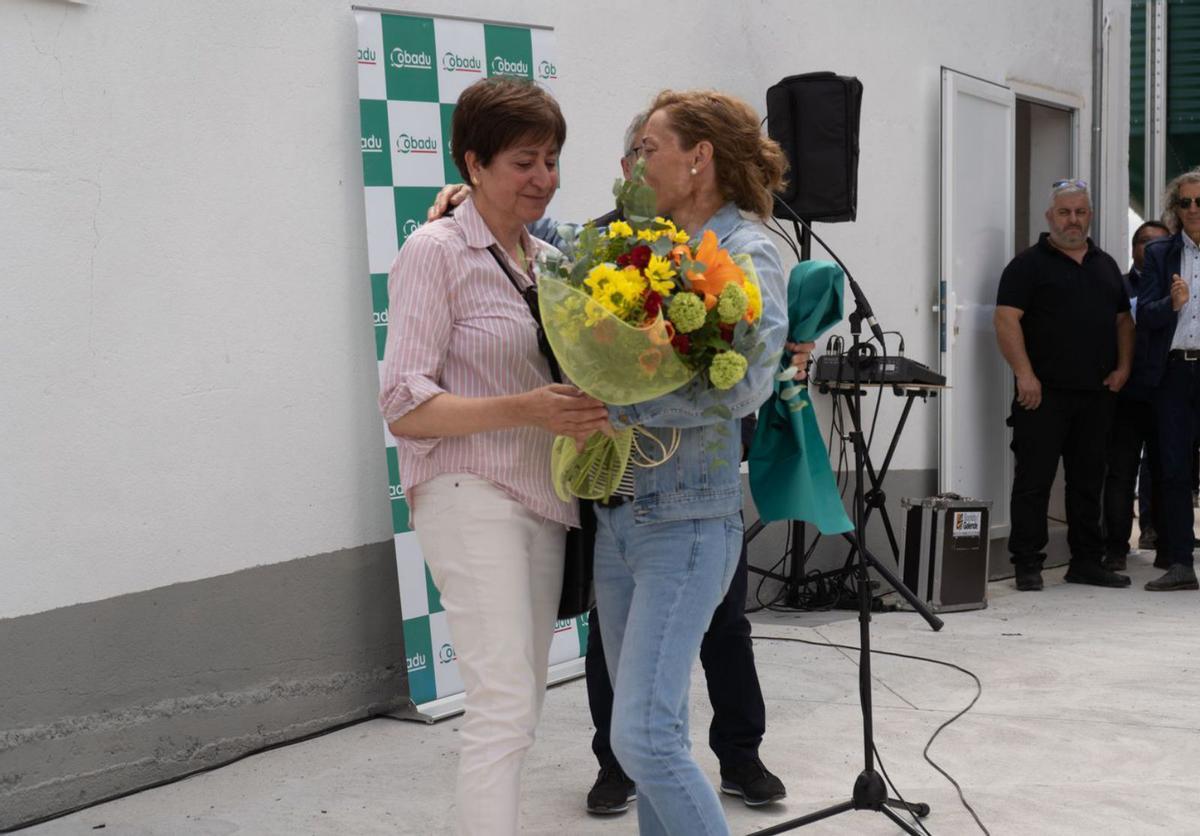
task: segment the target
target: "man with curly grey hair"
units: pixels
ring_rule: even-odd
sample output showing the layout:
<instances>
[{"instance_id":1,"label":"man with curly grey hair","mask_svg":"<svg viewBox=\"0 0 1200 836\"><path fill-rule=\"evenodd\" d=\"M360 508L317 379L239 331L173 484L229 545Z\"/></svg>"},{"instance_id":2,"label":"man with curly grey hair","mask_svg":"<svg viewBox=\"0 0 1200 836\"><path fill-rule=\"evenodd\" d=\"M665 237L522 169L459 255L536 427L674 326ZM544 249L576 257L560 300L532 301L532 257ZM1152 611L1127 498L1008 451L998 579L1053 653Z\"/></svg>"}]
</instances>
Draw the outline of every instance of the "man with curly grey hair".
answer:
<instances>
[{"instance_id":1,"label":"man with curly grey hair","mask_svg":"<svg viewBox=\"0 0 1200 836\"><path fill-rule=\"evenodd\" d=\"M1191 486L1191 451L1200 431L1200 301L1196 301L1200 288L1200 167L1175 177L1168 186L1163 219L1173 234L1153 242L1146 247L1144 275L1137 302L1139 357L1135 373L1139 382L1151 388L1162 461L1161 496L1163 527L1158 536L1166 538L1165 554L1170 564L1165 574L1145 584L1150 591L1200 590L1193 565L1194 519Z\"/></svg>"}]
</instances>

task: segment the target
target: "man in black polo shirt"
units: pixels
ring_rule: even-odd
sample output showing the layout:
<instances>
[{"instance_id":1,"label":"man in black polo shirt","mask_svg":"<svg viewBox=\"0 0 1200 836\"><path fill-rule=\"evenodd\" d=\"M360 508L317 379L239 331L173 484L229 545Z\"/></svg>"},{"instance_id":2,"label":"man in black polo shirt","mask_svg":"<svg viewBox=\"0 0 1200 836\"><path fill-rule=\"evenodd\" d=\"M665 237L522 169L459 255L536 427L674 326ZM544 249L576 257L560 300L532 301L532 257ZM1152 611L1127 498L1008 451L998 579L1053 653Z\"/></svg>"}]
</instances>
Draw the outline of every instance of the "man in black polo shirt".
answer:
<instances>
[{"instance_id":1,"label":"man in black polo shirt","mask_svg":"<svg viewBox=\"0 0 1200 836\"><path fill-rule=\"evenodd\" d=\"M1046 216L1050 231L1042 234L1037 244L1014 258L1003 272L998 289L995 324L1000 349L1016 378L1016 392L1010 418L1015 465L1010 508L1011 522L1009 545L1018 590L1041 590L1049 497L1061 457L1065 471L1068 541L1071 557L1065 581L1111 587L1129 586L1129 577L1102 568L1101 491L1105 473L1105 451L1115 397L1130 375L1135 331L1120 271L1113 259L1095 246L1087 235L1092 213L1086 183L1074 180L1055 182Z\"/></svg>"}]
</instances>

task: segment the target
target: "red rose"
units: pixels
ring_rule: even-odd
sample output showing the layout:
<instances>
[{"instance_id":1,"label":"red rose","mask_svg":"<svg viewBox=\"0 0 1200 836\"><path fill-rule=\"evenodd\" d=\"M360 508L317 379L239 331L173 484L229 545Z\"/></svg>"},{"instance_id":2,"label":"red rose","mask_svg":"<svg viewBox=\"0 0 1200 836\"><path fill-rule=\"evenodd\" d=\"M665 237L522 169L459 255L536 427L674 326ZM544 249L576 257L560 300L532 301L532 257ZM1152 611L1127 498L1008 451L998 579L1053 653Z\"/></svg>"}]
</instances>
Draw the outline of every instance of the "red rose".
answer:
<instances>
[{"instance_id":1,"label":"red rose","mask_svg":"<svg viewBox=\"0 0 1200 836\"><path fill-rule=\"evenodd\" d=\"M734 327L732 324L720 324L719 328L722 339L728 343L732 344Z\"/></svg>"},{"instance_id":2,"label":"red rose","mask_svg":"<svg viewBox=\"0 0 1200 836\"><path fill-rule=\"evenodd\" d=\"M644 302L644 308L648 318L652 319L658 315L662 306L662 296L658 293L654 291L649 291Z\"/></svg>"},{"instance_id":3,"label":"red rose","mask_svg":"<svg viewBox=\"0 0 1200 836\"><path fill-rule=\"evenodd\" d=\"M672 344L679 353L687 354L690 350L690 339L687 335L677 333L672 339Z\"/></svg>"},{"instance_id":4,"label":"red rose","mask_svg":"<svg viewBox=\"0 0 1200 836\"><path fill-rule=\"evenodd\" d=\"M616 260L617 266L623 269L631 265L631 259L629 253L625 253L618 256Z\"/></svg>"},{"instance_id":5,"label":"red rose","mask_svg":"<svg viewBox=\"0 0 1200 836\"><path fill-rule=\"evenodd\" d=\"M629 252L629 260L631 264L640 270L644 270L648 265L653 252L650 249L647 245L642 244L635 247Z\"/></svg>"}]
</instances>

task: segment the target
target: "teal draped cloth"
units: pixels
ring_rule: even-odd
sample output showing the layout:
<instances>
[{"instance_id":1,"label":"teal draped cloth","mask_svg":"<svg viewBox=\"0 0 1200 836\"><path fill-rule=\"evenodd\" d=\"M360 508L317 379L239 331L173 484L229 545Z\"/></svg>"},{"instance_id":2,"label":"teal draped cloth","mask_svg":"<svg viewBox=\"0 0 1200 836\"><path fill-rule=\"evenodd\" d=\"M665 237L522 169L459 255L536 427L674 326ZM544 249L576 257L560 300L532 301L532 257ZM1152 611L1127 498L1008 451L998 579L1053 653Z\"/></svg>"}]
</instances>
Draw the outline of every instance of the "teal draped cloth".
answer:
<instances>
[{"instance_id":1,"label":"teal draped cloth","mask_svg":"<svg viewBox=\"0 0 1200 836\"><path fill-rule=\"evenodd\" d=\"M749 481L754 501L762 521L797 520L813 523L823 535L851 531L853 526L845 511L806 386L801 383L777 380L772 395L760 410L756 432L749 453ZM843 319L844 273L834 262L806 261L794 266L788 281L789 342L813 341ZM787 370L791 357L785 352L780 362L780 371Z\"/></svg>"}]
</instances>

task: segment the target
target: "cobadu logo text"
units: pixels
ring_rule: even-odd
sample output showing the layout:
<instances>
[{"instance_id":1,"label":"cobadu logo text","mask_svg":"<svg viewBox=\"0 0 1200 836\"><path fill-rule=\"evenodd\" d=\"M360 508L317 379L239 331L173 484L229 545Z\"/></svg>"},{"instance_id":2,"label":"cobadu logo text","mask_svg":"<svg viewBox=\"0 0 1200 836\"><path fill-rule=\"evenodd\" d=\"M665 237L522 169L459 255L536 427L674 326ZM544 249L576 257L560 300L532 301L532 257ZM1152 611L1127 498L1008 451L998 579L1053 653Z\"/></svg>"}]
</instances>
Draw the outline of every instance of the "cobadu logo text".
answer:
<instances>
[{"instance_id":1,"label":"cobadu logo text","mask_svg":"<svg viewBox=\"0 0 1200 836\"><path fill-rule=\"evenodd\" d=\"M375 327L386 327L388 324L388 309L373 312L373 322ZM392 498L398 498L393 496Z\"/></svg>"},{"instance_id":2,"label":"cobadu logo text","mask_svg":"<svg viewBox=\"0 0 1200 836\"><path fill-rule=\"evenodd\" d=\"M418 229L420 225L418 221L412 218L405 220L401 228L402 236L406 239L414 233Z\"/></svg>"},{"instance_id":3,"label":"cobadu logo text","mask_svg":"<svg viewBox=\"0 0 1200 836\"><path fill-rule=\"evenodd\" d=\"M446 71L456 72L481 73L483 68L481 60L476 56L461 56L448 50L442 57L442 69Z\"/></svg>"},{"instance_id":4,"label":"cobadu logo text","mask_svg":"<svg viewBox=\"0 0 1200 836\"><path fill-rule=\"evenodd\" d=\"M440 664L448 664L456 660L456 654L453 647L450 643L444 643L439 650L438 656Z\"/></svg>"},{"instance_id":5,"label":"cobadu logo text","mask_svg":"<svg viewBox=\"0 0 1200 836\"><path fill-rule=\"evenodd\" d=\"M364 153L382 153L384 149L384 143L381 138L373 134L361 137L361 151Z\"/></svg>"},{"instance_id":6,"label":"cobadu logo text","mask_svg":"<svg viewBox=\"0 0 1200 836\"><path fill-rule=\"evenodd\" d=\"M569 630L574 626L574 620L555 620L554 632L557 633Z\"/></svg>"},{"instance_id":7,"label":"cobadu logo text","mask_svg":"<svg viewBox=\"0 0 1200 836\"><path fill-rule=\"evenodd\" d=\"M397 153L404 154L416 153L421 154L438 154L438 140L429 136L419 137L404 133L397 136L395 140L395 149Z\"/></svg>"},{"instance_id":8,"label":"cobadu logo text","mask_svg":"<svg viewBox=\"0 0 1200 836\"><path fill-rule=\"evenodd\" d=\"M357 62L360 64L375 65L377 62L377 54L372 48L362 48L357 51Z\"/></svg>"},{"instance_id":9,"label":"cobadu logo text","mask_svg":"<svg viewBox=\"0 0 1200 836\"><path fill-rule=\"evenodd\" d=\"M410 52L400 47L391 49L390 58L391 66L398 69L412 69L427 70L432 69L433 65L432 55L423 52L417 53Z\"/></svg>"},{"instance_id":10,"label":"cobadu logo text","mask_svg":"<svg viewBox=\"0 0 1200 836\"><path fill-rule=\"evenodd\" d=\"M501 56L494 56L491 62L491 73L499 75L504 75L529 76L529 66L524 60L511 61Z\"/></svg>"},{"instance_id":11,"label":"cobadu logo text","mask_svg":"<svg viewBox=\"0 0 1200 836\"><path fill-rule=\"evenodd\" d=\"M406 656L406 660L407 672L410 674L427 669L427 657L422 653L418 652L412 656Z\"/></svg>"},{"instance_id":12,"label":"cobadu logo text","mask_svg":"<svg viewBox=\"0 0 1200 836\"><path fill-rule=\"evenodd\" d=\"M402 486L398 484L389 484L389 499L393 501L404 499L404 494ZM384 324L386 324L386 312L384 312Z\"/></svg>"},{"instance_id":13,"label":"cobadu logo text","mask_svg":"<svg viewBox=\"0 0 1200 836\"><path fill-rule=\"evenodd\" d=\"M543 60L538 64L538 78L541 80L553 80L557 79L557 72L556 67L551 61Z\"/></svg>"}]
</instances>

